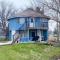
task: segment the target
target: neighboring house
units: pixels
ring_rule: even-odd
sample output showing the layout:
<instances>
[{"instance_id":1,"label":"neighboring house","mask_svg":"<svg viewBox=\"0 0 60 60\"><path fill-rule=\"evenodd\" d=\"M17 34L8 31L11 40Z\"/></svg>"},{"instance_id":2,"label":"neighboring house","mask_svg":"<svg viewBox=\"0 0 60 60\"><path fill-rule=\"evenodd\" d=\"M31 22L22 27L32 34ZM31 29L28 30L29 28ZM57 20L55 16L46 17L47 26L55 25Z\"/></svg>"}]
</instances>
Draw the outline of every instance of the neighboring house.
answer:
<instances>
[{"instance_id":1,"label":"neighboring house","mask_svg":"<svg viewBox=\"0 0 60 60\"><path fill-rule=\"evenodd\" d=\"M30 42L30 41L37 41L38 40L38 41L44 41L47 42L48 39L48 22L50 18L48 16L46 16L43 14L42 13L38 12L38 10L33 10L33 9L26 9L26 10L24 10L23 12L20 13L17 16L9 19L8 19L8 22L9 22L9 39L12 40L16 39L16 40L19 40L19 42ZM39 37L39 39L36 39L36 37ZM19 36L19 37L18 36ZM18 37L18 38L17 37ZM34 39L35 38L35 39Z\"/></svg>"}]
</instances>

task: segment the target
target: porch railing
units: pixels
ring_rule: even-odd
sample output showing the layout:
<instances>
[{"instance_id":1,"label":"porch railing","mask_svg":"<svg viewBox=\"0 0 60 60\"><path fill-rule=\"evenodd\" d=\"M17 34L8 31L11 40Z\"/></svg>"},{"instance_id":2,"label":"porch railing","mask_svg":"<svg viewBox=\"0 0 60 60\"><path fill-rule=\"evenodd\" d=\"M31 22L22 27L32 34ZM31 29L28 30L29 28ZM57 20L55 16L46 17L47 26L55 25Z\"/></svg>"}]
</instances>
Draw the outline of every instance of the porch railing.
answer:
<instances>
[{"instance_id":1,"label":"porch railing","mask_svg":"<svg viewBox=\"0 0 60 60\"><path fill-rule=\"evenodd\" d=\"M48 25L44 23L45 24L42 23L40 24L35 24L31 27L29 26L31 25L27 24L27 28L32 28L37 29L48 29Z\"/></svg>"}]
</instances>

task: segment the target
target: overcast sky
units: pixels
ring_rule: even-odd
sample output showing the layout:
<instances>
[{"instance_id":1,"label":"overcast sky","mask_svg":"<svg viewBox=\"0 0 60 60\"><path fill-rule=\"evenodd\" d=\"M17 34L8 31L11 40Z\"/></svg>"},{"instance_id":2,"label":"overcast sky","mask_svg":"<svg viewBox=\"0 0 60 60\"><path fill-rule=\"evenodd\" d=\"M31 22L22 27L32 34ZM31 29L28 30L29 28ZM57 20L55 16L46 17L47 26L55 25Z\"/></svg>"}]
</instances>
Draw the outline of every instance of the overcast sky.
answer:
<instances>
[{"instance_id":1,"label":"overcast sky","mask_svg":"<svg viewBox=\"0 0 60 60\"><path fill-rule=\"evenodd\" d=\"M30 3L31 0L0 0L0 1L4 1L8 3L12 3L15 7L19 8L23 8L27 6L31 6Z\"/></svg>"},{"instance_id":2,"label":"overcast sky","mask_svg":"<svg viewBox=\"0 0 60 60\"><path fill-rule=\"evenodd\" d=\"M32 6L31 3L32 0L3 0L4 1L8 3L12 3L16 8L24 8ZM49 21L49 30L52 30L53 31L56 25L56 22L52 21ZM51 0L45 0L49 2ZM2 0L0 0L1 2ZM42 1L43 0L41 0L41 1Z\"/></svg>"}]
</instances>

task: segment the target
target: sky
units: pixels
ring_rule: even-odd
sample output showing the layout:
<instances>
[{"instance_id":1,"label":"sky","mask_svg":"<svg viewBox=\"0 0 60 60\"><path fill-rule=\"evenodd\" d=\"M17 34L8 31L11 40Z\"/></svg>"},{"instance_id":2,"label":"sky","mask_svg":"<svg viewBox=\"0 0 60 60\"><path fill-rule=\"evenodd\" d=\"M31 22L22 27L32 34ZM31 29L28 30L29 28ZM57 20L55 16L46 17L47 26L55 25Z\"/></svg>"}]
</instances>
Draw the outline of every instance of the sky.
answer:
<instances>
[{"instance_id":1,"label":"sky","mask_svg":"<svg viewBox=\"0 0 60 60\"><path fill-rule=\"evenodd\" d=\"M31 5L31 1L33 0L3 0L4 1L8 3L8 4L11 3L17 8L20 8L25 9L27 7L33 6ZM54 31L54 29L56 26L56 22L54 21L49 21L49 30ZM49 2L51 0L45 0ZM0 0L1 2L2 0ZM41 1L42 1L43 0L41 0Z\"/></svg>"},{"instance_id":2,"label":"sky","mask_svg":"<svg viewBox=\"0 0 60 60\"><path fill-rule=\"evenodd\" d=\"M3 0L4 1L10 3L11 3L17 8L23 8L27 6L30 6L30 1L32 0ZM1 0L0 1L3 1Z\"/></svg>"}]
</instances>

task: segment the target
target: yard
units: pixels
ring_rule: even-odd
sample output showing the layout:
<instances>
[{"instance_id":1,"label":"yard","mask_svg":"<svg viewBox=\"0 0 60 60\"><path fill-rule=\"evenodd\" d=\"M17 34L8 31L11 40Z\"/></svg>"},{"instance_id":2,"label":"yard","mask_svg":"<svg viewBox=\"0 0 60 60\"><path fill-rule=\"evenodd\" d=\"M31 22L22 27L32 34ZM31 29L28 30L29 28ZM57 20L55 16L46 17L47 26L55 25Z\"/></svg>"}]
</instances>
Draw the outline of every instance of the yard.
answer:
<instances>
[{"instance_id":1,"label":"yard","mask_svg":"<svg viewBox=\"0 0 60 60\"><path fill-rule=\"evenodd\" d=\"M49 45L37 44L29 44L25 43L27 44L18 44L10 45L0 46L0 60L49 60L51 57L56 56L60 56L60 47L54 47Z\"/></svg>"}]
</instances>

